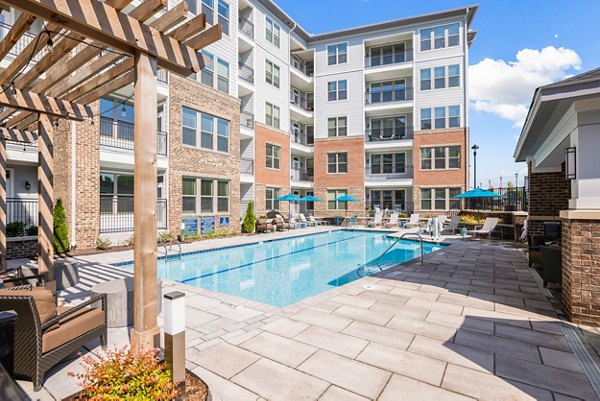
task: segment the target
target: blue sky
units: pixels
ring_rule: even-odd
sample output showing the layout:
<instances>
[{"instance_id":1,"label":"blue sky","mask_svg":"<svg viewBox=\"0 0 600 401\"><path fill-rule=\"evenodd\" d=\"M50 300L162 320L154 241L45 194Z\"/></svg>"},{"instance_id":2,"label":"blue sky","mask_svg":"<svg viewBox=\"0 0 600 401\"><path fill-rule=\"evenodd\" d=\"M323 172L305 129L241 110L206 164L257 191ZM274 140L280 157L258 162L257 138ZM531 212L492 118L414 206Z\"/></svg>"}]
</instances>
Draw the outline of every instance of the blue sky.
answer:
<instances>
[{"instance_id":1,"label":"blue sky","mask_svg":"<svg viewBox=\"0 0 600 401\"><path fill-rule=\"evenodd\" d=\"M496 187L502 175L504 187L507 181L515 182L515 173L519 173L519 184L522 185L526 165L515 163L512 157L517 138L535 87L600 66L600 0L559 1L555 0L485 0L478 2L443 0L274 0L309 33L319 33L361 25L470 5L479 4L479 9L471 27L479 32L470 52L471 103L470 112L471 142L480 146L477 158L477 181L487 188L489 179Z\"/></svg>"}]
</instances>

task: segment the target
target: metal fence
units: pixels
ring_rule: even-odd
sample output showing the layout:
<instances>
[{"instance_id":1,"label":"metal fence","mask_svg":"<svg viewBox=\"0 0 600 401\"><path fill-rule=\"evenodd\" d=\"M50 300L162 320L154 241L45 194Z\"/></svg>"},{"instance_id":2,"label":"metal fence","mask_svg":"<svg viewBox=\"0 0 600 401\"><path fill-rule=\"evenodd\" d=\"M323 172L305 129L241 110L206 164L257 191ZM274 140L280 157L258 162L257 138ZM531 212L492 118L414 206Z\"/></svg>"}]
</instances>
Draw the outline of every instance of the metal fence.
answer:
<instances>
[{"instance_id":1,"label":"metal fence","mask_svg":"<svg viewBox=\"0 0 600 401\"><path fill-rule=\"evenodd\" d=\"M133 231L133 215L134 201L133 196L126 196L100 195L100 233L113 233ZM157 199L157 207L156 211L157 219L157 229L167 229L167 199Z\"/></svg>"},{"instance_id":2,"label":"metal fence","mask_svg":"<svg viewBox=\"0 0 600 401\"><path fill-rule=\"evenodd\" d=\"M242 158L244 157L240 158L240 173L243 174L250 174L250 175L254 174L254 160L249 158Z\"/></svg>"},{"instance_id":3,"label":"metal fence","mask_svg":"<svg viewBox=\"0 0 600 401\"><path fill-rule=\"evenodd\" d=\"M398 166L394 169L393 165L381 165L379 166L370 166L365 168L365 179L368 181L376 181L382 179L404 179L413 178L414 172L413 165L404 165Z\"/></svg>"},{"instance_id":4,"label":"metal fence","mask_svg":"<svg viewBox=\"0 0 600 401\"><path fill-rule=\"evenodd\" d=\"M253 68L246 64L242 62L238 62L238 77L250 83L254 83L254 72Z\"/></svg>"},{"instance_id":5,"label":"metal fence","mask_svg":"<svg viewBox=\"0 0 600 401\"><path fill-rule=\"evenodd\" d=\"M38 200L27 200L16 198L7 198L7 236L10 237L30 235L37 235L37 231L33 227L37 227L38 223Z\"/></svg>"},{"instance_id":6,"label":"metal fence","mask_svg":"<svg viewBox=\"0 0 600 401\"><path fill-rule=\"evenodd\" d=\"M483 198L465 199L465 208L473 210L504 211L528 211L528 192L526 187L519 187L515 188L501 188L489 189L490 191L502 196L495 198Z\"/></svg>"},{"instance_id":7,"label":"metal fence","mask_svg":"<svg viewBox=\"0 0 600 401\"><path fill-rule=\"evenodd\" d=\"M310 182L314 181L314 170L312 169L301 169L297 170L292 168L290 171L291 179L293 181L303 181Z\"/></svg>"},{"instance_id":8,"label":"metal fence","mask_svg":"<svg viewBox=\"0 0 600 401\"><path fill-rule=\"evenodd\" d=\"M25 49L31 42L36 40L36 35L34 35L29 32L25 32L16 42L13 46L7 53L15 57L22 53ZM7 33L12 29L12 25L8 24L4 22L0 22L0 40L4 39ZM39 61L47 52L43 49L31 58L30 63L35 63ZM43 37L39 40L44 40L44 44L47 37ZM45 34L40 33L40 35L45 36Z\"/></svg>"},{"instance_id":9,"label":"metal fence","mask_svg":"<svg viewBox=\"0 0 600 401\"><path fill-rule=\"evenodd\" d=\"M372 128L366 130L366 140L369 142L392 141L397 140L413 139L414 135L414 131L412 126L398 126L400 127L378 128Z\"/></svg>"},{"instance_id":10,"label":"metal fence","mask_svg":"<svg viewBox=\"0 0 600 401\"><path fill-rule=\"evenodd\" d=\"M246 111L241 110L240 115L240 122L242 126L245 126L250 128L254 128L254 114Z\"/></svg>"},{"instance_id":11,"label":"metal fence","mask_svg":"<svg viewBox=\"0 0 600 401\"><path fill-rule=\"evenodd\" d=\"M246 18L242 17L238 17L238 26L239 30L251 38L254 38L254 25L251 21Z\"/></svg>"},{"instance_id":12,"label":"metal fence","mask_svg":"<svg viewBox=\"0 0 600 401\"><path fill-rule=\"evenodd\" d=\"M365 67L372 67L386 65L401 63L413 60L413 49L412 48L399 52L395 52L385 53L378 55L369 55L365 57Z\"/></svg>"},{"instance_id":13,"label":"metal fence","mask_svg":"<svg viewBox=\"0 0 600 401\"><path fill-rule=\"evenodd\" d=\"M100 145L130 150L134 150L134 124L126 121L116 121L110 118L104 117L100 117ZM165 156L167 155L167 132L157 131L157 154Z\"/></svg>"},{"instance_id":14,"label":"metal fence","mask_svg":"<svg viewBox=\"0 0 600 401\"><path fill-rule=\"evenodd\" d=\"M365 94L365 101L367 105L398 102L402 101L413 100L413 87L406 87L403 89L398 89L375 91L367 91Z\"/></svg>"}]
</instances>

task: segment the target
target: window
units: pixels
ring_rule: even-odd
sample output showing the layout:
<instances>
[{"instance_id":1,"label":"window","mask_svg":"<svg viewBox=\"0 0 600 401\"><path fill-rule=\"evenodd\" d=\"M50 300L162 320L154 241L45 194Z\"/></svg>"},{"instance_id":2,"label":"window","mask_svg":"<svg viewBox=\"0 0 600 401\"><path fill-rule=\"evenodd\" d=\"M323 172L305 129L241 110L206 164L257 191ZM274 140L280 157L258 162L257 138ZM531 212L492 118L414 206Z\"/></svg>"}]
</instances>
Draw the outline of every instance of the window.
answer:
<instances>
[{"instance_id":1,"label":"window","mask_svg":"<svg viewBox=\"0 0 600 401\"><path fill-rule=\"evenodd\" d=\"M182 107L182 143L186 145L195 146L199 143L201 148L211 150L215 150L223 152L229 152L229 139L230 121L210 115L205 113L201 113L186 107Z\"/></svg>"},{"instance_id":2,"label":"window","mask_svg":"<svg viewBox=\"0 0 600 401\"><path fill-rule=\"evenodd\" d=\"M229 63L228 63L221 59L218 59L218 82L217 89L220 91L229 94Z\"/></svg>"},{"instance_id":3,"label":"window","mask_svg":"<svg viewBox=\"0 0 600 401\"><path fill-rule=\"evenodd\" d=\"M459 46L460 36L460 23L454 23L447 25L433 28L421 29L420 32L420 52L432 50L432 48L438 49ZM432 45L432 33L433 35L433 48Z\"/></svg>"},{"instance_id":4,"label":"window","mask_svg":"<svg viewBox=\"0 0 600 401\"><path fill-rule=\"evenodd\" d=\"M434 191L435 195L435 201L434 206L436 210L445 210L446 208L446 191L447 190L438 188Z\"/></svg>"},{"instance_id":5,"label":"window","mask_svg":"<svg viewBox=\"0 0 600 401\"><path fill-rule=\"evenodd\" d=\"M280 157L281 147L270 144L266 144L266 167L276 169L280 169Z\"/></svg>"},{"instance_id":6,"label":"window","mask_svg":"<svg viewBox=\"0 0 600 401\"><path fill-rule=\"evenodd\" d=\"M444 107L436 107L435 110L435 129L444 129L446 126L446 108Z\"/></svg>"},{"instance_id":7,"label":"window","mask_svg":"<svg viewBox=\"0 0 600 401\"><path fill-rule=\"evenodd\" d=\"M435 89L445 88L445 67L441 66L443 67L435 67L435 83L434 85Z\"/></svg>"},{"instance_id":8,"label":"window","mask_svg":"<svg viewBox=\"0 0 600 401\"><path fill-rule=\"evenodd\" d=\"M456 200L453 198L460 193L460 188L423 188L421 191L421 210L449 210L456 204Z\"/></svg>"},{"instance_id":9,"label":"window","mask_svg":"<svg viewBox=\"0 0 600 401\"><path fill-rule=\"evenodd\" d=\"M213 196L214 192L213 190L214 184L213 180L205 180L201 180L201 184L200 209L201 213L213 213Z\"/></svg>"},{"instance_id":10,"label":"window","mask_svg":"<svg viewBox=\"0 0 600 401\"><path fill-rule=\"evenodd\" d=\"M431 210L432 208L432 189L421 189L421 209L424 210Z\"/></svg>"},{"instance_id":11,"label":"window","mask_svg":"<svg viewBox=\"0 0 600 401\"><path fill-rule=\"evenodd\" d=\"M229 213L229 181L217 180L206 178L183 177L182 182L182 209L183 213L195 213L199 210L201 214L225 213ZM199 194L197 190L198 186L201 189Z\"/></svg>"},{"instance_id":12,"label":"window","mask_svg":"<svg viewBox=\"0 0 600 401\"><path fill-rule=\"evenodd\" d=\"M460 168L461 148L460 146L444 146L442 147L427 147L421 148L421 169L424 170L439 169Z\"/></svg>"},{"instance_id":13,"label":"window","mask_svg":"<svg viewBox=\"0 0 600 401\"><path fill-rule=\"evenodd\" d=\"M387 45L379 47L374 47L369 50L370 55L368 57L367 62L371 61L370 62L370 66L388 65L394 63L401 63L407 61L407 56L410 56L412 54L406 52L406 43L397 43L395 44Z\"/></svg>"},{"instance_id":14,"label":"window","mask_svg":"<svg viewBox=\"0 0 600 401\"><path fill-rule=\"evenodd\" d=\"M375 154L371 155L371 174L402 174L406 172L406 158L405 153L396 153L394 154Z\"/></svg>"},{"instance_id":15,"label":"window","mask_svg":"<svg viewBox=\"0 0 600 401\"><path fill-rule=\"evenodd\" d=\"M196 213L196 178L188 178L184 177L182 181L182 213Z\"/></svg>"},{"instance_id":16,"label":"window","mask_svg":"<svg viewBox=\"0 0 600 401\"><path fill-rule=\"evenodd\" d=\"M266 101L265 116L265 124L273 127L279 129L280 127L280 108Z\"/></svg>"},{"instance_id":17,"label":"window","mask_svg":"<svg viewBox=\"0 0 600 401\"><path fill-rule=\"evenodd\" d=\"M347 152L342 153L329 153L327 156L327 172L330 174L348 173L348 165Z\"/></svg>"},{"instance_id":18,"label":"window","mask_svg":"<svg viewBox=\"0 0 600 401\"><path fill-rule=\"evenodd\" d=\"M347 210L347 202L343 201L336 201L336 199L348 194L347 193L347 190L328 190L327 195L327 202L328 210Z\"/></svg>"},{"instance_id":19,"label":"window","mask_svg":"<svg viewBox=\"0 0 600 401\"><path fill-rule=\"evenodd\" d=\"M279 210L279 201L275 200L280 197L279 196L279 188L271 188L267 187L266 190L265 196L266 202L266 210Z\"/></svg>"},{"instance_id":20,"label":"window","mask_svg":"<svg viewBox=\"0 0 600 401\"><path fill-rule=\"evenodd\" d=\"M196 15L197 13L197 9L196 0L186 0L186 2L188 6L188 11L193 14Z\"/></svg>"},{"instance_id":21,"label":"window","mask_svg":"<svg viewBox=\"0 0 600 401\"><path fill-rule=\"evenodd\" d=\"M431 89L431 71L430 67L425 69L421 69L420 72L420 90L422 91Z\"/></svg>"},{"instance_id":22,"label":"window","mask_svg":"<svg viewBox=\"0 0 600 401\"><path fill-rule=\"evenodd\" d=\"M449 119L448 123L448 127L451 128L460 127L460 106L456 105L457 106L449 106L448 109Z\"/></svg>"},{"instance_id":23,"label":"window","mask_svg":"<svg viewBox=\"0 0 600 401\"><path fill-rule=\"evenodd\" d=\"M214 18L214 0L202 0L202 13L204 13L206 17L206 22L209 24L213 24Z\"/></svg>"},{"instance_id":24,"label":"window","mask_svg":"<svg viewBox=\"0 0 600 401\"><path fill-rule=\"evenodd\" d=\"M432 127L432 121L431 108L425 108L420 110L421 118L421 130L430 130Z\"/></svg>"},{"instance_id":25,"label":"window","mask_svg":"<svg viewBox=\"0 0 600 401\"><path fill-rule=\"evenodd\" d=\"M332 101L345 100L347 99L347 80L342 80L338 81L333 81L328 83L328 101Z\"/></svg>"},{"instance_id":26,"label":"window","mask_svg":"<svg viewBox=\"0 0 600 401\"><path fill-rule=\"evenodd\" d=\"M210 53L202 49L202 54L208 58L209 62L201 71L201 82L206 85L213 87L214 77L214 56Z\"/></svg>"},{"instance_id":27,"label":"window","mask_svg":"<svg viewBox=\"0 0 600 401\"><path fill-rule=\"evenodd\" d=\"M328 119L328 136L330 137L343 136L347 136L347 117L333 117Z\"/></svg>"},{"instance_id":28,"label":"window","mask_svg":"<svg viewBox=\"0 0 600 401\"><path fill-rule=\"evenodd\" d=\"M266 60L266 71L265 78L266 82L278 88L280 87L280 67L268 60Z\"/></svg>"},{"instance_id":29,"label":"window","mask_svg":"<svg viewBox=\"0 0 600 401\"><path fill-rule=\"evenodd\" d=\"M448 87L456 87L460 86L460 66L458 65L451 65L449 66L448 67Z\"/></svg>"},{"instance_id":30,"label":"window","mask_svg":"<svg viewBox=\"0 0 600 401\"><path fill-rule=\"evenodd\" d=\"M406 133L406 116L395 116L397 117L375 118L371 119L371 132L370 139L371 141L386 140L398 140L403 138Z\"/></svg>"},{"instance_id":31,"label":"window","mask_svg":"<svg viewBox=\"0 0 600 401\"><path fill-rule=\"evenodd\" d=\"M217 212L229 212L229 181L217 181Z\"/></svg>"},{"instance_id":32,"label":"window","mask_svg":"<svg viewBox=\"0 0 600 401\"><path fill-rule=\"evenodd\" d=\"M279 48L280 46L280 29L279 25L266 15L266 29L265 36L266 40L270 42Z\"/></svg>"},{"instance_id":33,"label":"window","mask_svg":"<svg viewBox=\"0 0 600 401\"><path fill-rule=\"evenodd\" d=\"M342 64L347 62L347 43L338 44L332 45L327 46L328 54L328 65Z\"/></svg>"},{"instance_id":34,"label":"window","mask_svg":"<svg viewBox=\"0 0 600 401\"><path fill-rule=\"evenodd\" d=\"M218 22L222 27L222 31L225 35L229 35L229 4L223 0L218 0Z\"/></svg>"}]
</instances>

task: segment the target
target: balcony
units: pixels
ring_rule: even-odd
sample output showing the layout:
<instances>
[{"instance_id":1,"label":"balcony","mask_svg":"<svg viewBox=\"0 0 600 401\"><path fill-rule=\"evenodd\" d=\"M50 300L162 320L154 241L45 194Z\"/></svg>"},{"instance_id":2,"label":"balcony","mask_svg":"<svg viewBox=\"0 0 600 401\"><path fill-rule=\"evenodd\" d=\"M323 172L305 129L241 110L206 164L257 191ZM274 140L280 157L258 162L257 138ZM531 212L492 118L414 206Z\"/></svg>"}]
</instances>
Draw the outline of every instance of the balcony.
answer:
<instances>
[{"instance_id":1,"label":"balcony","mask_svg":"<svg viewBox=\"0 0 600 401\"><path fill-rule=\"evenodd\" d=\"M253 175L254 173L254 160L250 158L246 158L242 157L241 159L240 157L240 173L243 174Z\"/></svg>"},{"instance_id":2,"label":"balcony","mask_svg":"<svg viewBox=\"0 0 600 401\"><path fill-rule=\"evenodd\" d=\"M393 180L412 179L414 175L414 169L412 165L385 165L381 166L370 166L366 167L365 172L365 177L366 181L378 181Z\"/></svg>"},{"instance_id":3,"label":"balcony","mask_svg":"<svg viewBox=\"0 0 600 401\"><path fill-rule=\"evenodd\" d=\"M367 91L365 95L365 105L372 105L389 104L413 100L413 87L406 87L400 90L397 89L385 90Z\"/></svg>"},{"instance_id":4,"label":"balcony","mask_svg":"<svg viewBox=\"0 0 600 401\"><path fill-rule=\"evenodd\" d=\"M409 61L413 61L413 49L412 48L402 51L393 52L374 55L369 55L365 57L365 68L394 65L397 64L401 64Z\"/></svg>"},{"instance_id":5,"label":"balcony","mask_svg":"<svg viewBox=\"0 0 600 401\"><path fill-rule=\"evenodd\" d=\"M290 175L291 181L300 182L298 181L309 182L313 182L314 180L314 169L301 169L297 170L292 168L290 171Z\"/></svg>"},{"instance_id":6,"label":"balcony","mask_svg":"<svg viewBox=\"0 0 600 401\"><path fill-rule=\"evenodd\" d=\"M133 205L134 203L133 196L121 195L100 195L100 233L112 233L129 232L133 231ZM157 222L157 229L167 229L167 199L157 199L157 206L156 210Z\"/></svg>"},{"instance_id":7,"label":"balcony","mask_svg":"<svg viewBox=\"0 0 600 401\"><path fill-rule=\"evenodd\" d=\"M379 128L366 129L366 135L365 140L368 142L378 142L397 141L402 140L413 139L414 135L413 126L399 126L401 127Z\"/></svg>"},{"instance_id":8,"label":"balcony","mask_svg":"<svg viewBox=\"0 0 600 401\"><path fill-rule=\"evenodd\" d=\"M243 80L251 84L254 84L254 72L253 68L246 64L242 62L238 62L238 76Z\"/></svg>"},{"instance_id":9,"label":"balcony","mask_svg":"<svg viewBox=\"0 0 600 401\"><path fill-rule=\"evenodd\" d=\"M370 207L373 212L378 209L384 211L387 209L396 212L407 212L412 213L414 210L414 203L411 201L396 201L395 203L389 202L382 202L379 200L374 200L370 202Z\"/></svg>"},{"instance_id":10,"label":"balcony","mask_svg":"<svg viewBox=\"0 0 600 401\"><path fill-rule=\"evenodd\" d=\"M254 116L252 113L245 111L242 110L240 113L240 124L243 126L254 129Z\"/></svg>"},{"instance_id":11,"label":"balcony","mask_svg":"<svg viewBox=\"0 0 600 401\"><path fill-rule=\"evenodd\" d=\"M8 237L17 237L22 236L37 235L37 230L34 228L38 226L38 203L37 199L6 198L6 220L7 224L6 233Z\"/></svg>"},{"instance_id":12,"label":"balcony","mask_svg":"<svg viewBox=\"0 0 600 401\"><path fill-rule=\"evenodd\" d=\"M306 135L303 130L296 130L292 129L290 133L293 144L294 143L306 146L314 146L314 136L310 135Z\"/></svg>"},{"instance_id":13,"label":"balcony","mask_svg":"<svg viewBox=\"0 0 600 401\"><path fill-rule=\"evenodd\" d=\"M122 121L118 121L105 117L100 117L100 144L104 146L134 151L134 124L129 122ZM163 156L167 155L167 132L157 131L157 154Z\"/></svg>"},{"instance_id":14,"label":"balcony","mask_svg":"<svg viewBox=\"0 0 600 401\"><path fill-rule=\"evenodd\" d=\"M292 68L301 73L307 78L312 78L314 75L314 63L312 62L307 62L303 61L298 58L292 56L291 58L290 56L290 64Z\"/></svg>"},{"instance_id":15,"label":"balcony","mask_svg":"<svg viewBox=\"0 0 600 401\"><path fill-rule=\"evenodd\" d=\"M238 28L240 32L244 34L248 37L252 39L254 39L254 24L249 20L245 18L240 16L238 19Z\"/></svg>"}]
</instances>

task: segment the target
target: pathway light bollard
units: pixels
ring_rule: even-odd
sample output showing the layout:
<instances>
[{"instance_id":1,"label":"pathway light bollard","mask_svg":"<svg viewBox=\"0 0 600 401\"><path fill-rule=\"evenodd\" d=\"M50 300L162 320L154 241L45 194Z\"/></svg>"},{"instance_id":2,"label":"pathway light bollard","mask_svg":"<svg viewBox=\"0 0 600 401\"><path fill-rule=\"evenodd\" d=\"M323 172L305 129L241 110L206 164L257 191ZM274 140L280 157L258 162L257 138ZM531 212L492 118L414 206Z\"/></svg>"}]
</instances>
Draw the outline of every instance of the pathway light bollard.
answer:
<instances>
[{"instance_id":1,"label":"pathway light bollard","mask_svg":"<svg viewBox=\"0 0 600 401\"><path fill-rule=\"evenodd\" d=\"M168 367L172 372L173 381L178 387L181 394L185 394L185 297L185 293L176 291L164 295L164 348L165 359Z\"/></svg>"}]
</instances>

